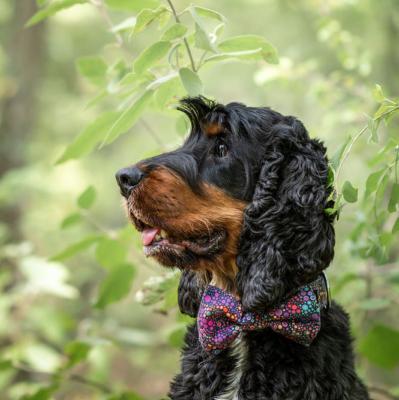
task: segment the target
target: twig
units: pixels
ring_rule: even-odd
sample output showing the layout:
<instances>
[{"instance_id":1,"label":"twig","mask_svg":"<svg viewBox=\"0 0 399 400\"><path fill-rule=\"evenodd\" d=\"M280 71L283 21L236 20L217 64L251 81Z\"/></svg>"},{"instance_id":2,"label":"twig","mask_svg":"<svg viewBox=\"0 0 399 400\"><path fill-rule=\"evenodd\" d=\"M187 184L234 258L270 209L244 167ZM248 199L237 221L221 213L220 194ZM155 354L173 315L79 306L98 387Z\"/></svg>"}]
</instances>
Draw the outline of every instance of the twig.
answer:
<instances>
[{"instance_id":1,"label":"twig","mask_svg":"<svg viewBox=\"0 0 399 400\"><path fill-rule=\"evenodd\" d=\"M99 382L88 379L76 374L68 374L66 377L67 379L81 383L94 388L98 390L108 394L112 393L112 390L107 386ZM18 371L29 373L29 374L40 375L46 378L53 379L55 380L59 378L59 374L42 371L38 371L31 368L25 365L19 365L13 365L13 368Z\"/></svg>"},{"instance_id":2,"label":"twig","mask_svg":"<svg viewBox=\"0 0 399 400\"><path fill-rule=\"evenodd\" d=\"M197 71L191 50L188 42L186 38L183 38L183 41L187 51L190 61L192 70L195 72ZM174 16L176 23L180 23L180 19L173 4L171 0L167 0L168 3Z\"/></svg>"},{"instance_id":3,"label":"twig","mask_svg":"<svg viewBox=\"0 0 399 400\"><path fill-rule=\"evenodd\" d=\"M366 125L360 130L352 140L349 146L345 149L345 153L340 162L338 166L336 175L335 180L336 187L338 188L338 182L342 167L348 156L354 144L368 129L368 125ZM378 117L373 119L375 123L376 122L379 121L383 118L399 109L399 106L397 106L392 109L382 114Z\"/></svg>"},{"instance_id":4,"label":"twig","mask_svg":"<svg viewBox=\"0 0 399 400\"><path fill-rule=\"evenodd\" d=\"M399 400L399 397L393 395L387 390L379 387L369 386L368 389L371 393L372 392L378 393L386 397L387 399L392 400Z\"/></svg>"}]
</instances>

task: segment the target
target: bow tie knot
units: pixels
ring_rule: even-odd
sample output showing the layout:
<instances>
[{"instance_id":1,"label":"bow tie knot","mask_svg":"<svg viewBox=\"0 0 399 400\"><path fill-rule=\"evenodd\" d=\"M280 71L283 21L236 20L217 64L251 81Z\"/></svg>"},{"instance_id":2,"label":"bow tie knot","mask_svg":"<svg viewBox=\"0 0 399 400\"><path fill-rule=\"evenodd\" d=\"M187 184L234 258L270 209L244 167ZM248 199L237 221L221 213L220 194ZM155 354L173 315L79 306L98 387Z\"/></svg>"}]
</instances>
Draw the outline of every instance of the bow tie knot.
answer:
<instances>
[{"instance_id":1,"label":"bow tie knot","mask_svg":"<svg viewBox=\"0 0 399 400\"><path fill-rule=\"evenodd\" d=\"M323 288L322 283L326 284L324 275L322 279L302 287L292 296L277 307L265 311L261 313L249 312L243 312L241 303L237 297L213 285L208 285L202 297L197 320L200 342L205 351L219 351L225 349L238 337L241 332L269 328L296 342L307 346L311 344L321 328L320 303L324 306L322 294L327 293L327 287L325 293L319 288Z\"/></svg>"}]
</instances>

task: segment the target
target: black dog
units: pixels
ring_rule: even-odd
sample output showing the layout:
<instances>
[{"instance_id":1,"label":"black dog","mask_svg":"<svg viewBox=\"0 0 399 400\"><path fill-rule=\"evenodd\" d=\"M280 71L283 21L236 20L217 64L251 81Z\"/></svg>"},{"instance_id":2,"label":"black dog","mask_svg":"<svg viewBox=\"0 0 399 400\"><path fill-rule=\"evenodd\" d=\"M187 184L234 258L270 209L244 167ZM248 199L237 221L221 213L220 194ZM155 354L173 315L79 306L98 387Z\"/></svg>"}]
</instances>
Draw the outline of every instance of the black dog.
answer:
<instances>
[{"instance_id":1,"label":"black dog","mask_svg":"<svg viewBox=\"0 0 399 400\"><path fill-rule=\"evenodd\" d=\"M280 304L291 293L317 278L332 260L334 253L334 238L333 217L324 211L332 206L332 189L328 184L328 165L323 144L310 138L302 123L293 117L287 117L267 108L252 108L236 102L224 106L202 98L190 98L182 101L180 108L191 120L191 132L183 146L175 151L142 161L117 173L117 181L126 200L129 216L142 235L146 255L155 257L162 265L175 266L183 270L179 288L179 305L182 312L196 317L204 289L210 283L240 297L243 310L259 312ZM305 400L364 400L369 398L365 387L356 375L348 317L336 303L321 312L321 330L309 348L268 329L244 332L226 349L216 354L204 350L199 342L197 325L190 326L187 333L182 358L182 371L172 382L169 396L176 400L246 399Z\"/></svg>"}]
</instances>

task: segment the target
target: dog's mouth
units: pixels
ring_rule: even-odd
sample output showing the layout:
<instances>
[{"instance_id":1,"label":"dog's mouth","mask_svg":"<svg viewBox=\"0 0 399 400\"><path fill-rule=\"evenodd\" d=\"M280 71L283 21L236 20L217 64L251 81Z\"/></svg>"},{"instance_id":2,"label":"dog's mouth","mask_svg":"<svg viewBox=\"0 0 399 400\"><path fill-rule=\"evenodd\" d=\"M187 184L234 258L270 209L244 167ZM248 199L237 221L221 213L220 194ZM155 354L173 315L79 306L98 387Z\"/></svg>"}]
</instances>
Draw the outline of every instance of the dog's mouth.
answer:
<instances>
[{"instance_id":1,"label":"dog's mouth","mask_svg":"<svg viewBox=\"0 0 399 400\"><path fill-rule=\"evenodd\" d=\"M154 257L169 254L173 254L177 256L184 253L190 253L196 256L209 257L219 252L222 248L226 238L226 232L222 229L217 229L206 234L186 235L169 231L163 227L150 225L143 221L133 216L133 222L136 228L141 234L144 253L147 257Z\"/></svg>"}]
</instances>

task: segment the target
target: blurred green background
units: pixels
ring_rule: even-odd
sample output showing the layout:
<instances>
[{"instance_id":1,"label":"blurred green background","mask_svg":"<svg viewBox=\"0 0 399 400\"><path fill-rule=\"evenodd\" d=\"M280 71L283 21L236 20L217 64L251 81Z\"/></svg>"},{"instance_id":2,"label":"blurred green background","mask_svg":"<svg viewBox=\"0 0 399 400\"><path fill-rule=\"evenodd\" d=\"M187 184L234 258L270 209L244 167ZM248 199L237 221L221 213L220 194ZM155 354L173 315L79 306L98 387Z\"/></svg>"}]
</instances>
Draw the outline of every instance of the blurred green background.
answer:
<instances>
[{"instance_id":1,"label":"blurred green background","mask_svg":"<svg viewBox=\"0 0 399 400\"><path fill-rule=\"evenodd\" d=\"M90 1L0 0L0 290L0 399L165 399L169 381L179 369L179 349L187 320L176 309L177 272L166 271L143 257L137 234L128 226L114 177L117 169L180 144L186 132L186 121L174 108L179 97L202 92L222 102L238 101L257 106L268 106L302 120L311 134L324 140L332 161L339 198L340 217L336 225L337 239L335 260L328 271L334 299L343 304L351 316L357 367L376 399L392 399L399 395L399 237L398 132L399 56L399 2L395 0L201 0L179 16L181 24L176 27L169 2L157 0L96 0ZM165 49L152 56L144 52L161 39ZM173 1L178 14L191 5L187 0ZM195 66L190 63L183 38L191 48ZM225 39L248 34L257 35L243 41ZM23 26L40 9L37 19L28 28Z\"/></svg>"}]
</instances>

